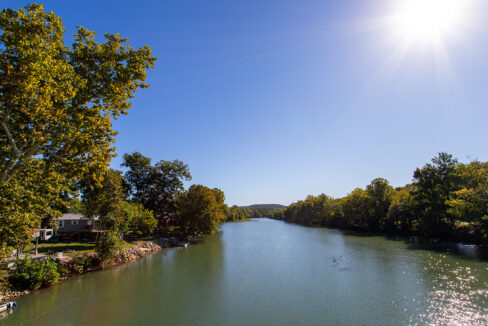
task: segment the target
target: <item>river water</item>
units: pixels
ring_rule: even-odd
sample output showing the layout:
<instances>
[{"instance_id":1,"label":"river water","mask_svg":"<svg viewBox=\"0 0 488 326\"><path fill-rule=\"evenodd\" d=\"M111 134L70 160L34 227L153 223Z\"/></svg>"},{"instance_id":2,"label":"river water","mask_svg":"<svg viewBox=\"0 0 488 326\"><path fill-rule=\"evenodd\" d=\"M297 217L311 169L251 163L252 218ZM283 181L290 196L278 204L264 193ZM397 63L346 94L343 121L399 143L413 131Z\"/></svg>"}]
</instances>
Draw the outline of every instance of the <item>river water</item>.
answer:
<instances>
[{"instance_id":1,"label":"river water","mask_svg":"<svg viewBox=\"0 0 488 326\"><path fill-rule=\"evenodd\" d=\"M488 263L476 258L475 248L461 247L462 254L443 250L434 251L422 249L400 240L388 240L383 237L351 236L336 230L305 227L267 219L259 219L249 222L224 224L218 233L188 248L171 248L138 261L108 270L86 274L61 283L54 288L44 289L18 299L19 308L12 314L0 320L1 325L187 325L191 326L244 325L254 326L293 325L488 325Z\"/></svg>"}]
</instances>

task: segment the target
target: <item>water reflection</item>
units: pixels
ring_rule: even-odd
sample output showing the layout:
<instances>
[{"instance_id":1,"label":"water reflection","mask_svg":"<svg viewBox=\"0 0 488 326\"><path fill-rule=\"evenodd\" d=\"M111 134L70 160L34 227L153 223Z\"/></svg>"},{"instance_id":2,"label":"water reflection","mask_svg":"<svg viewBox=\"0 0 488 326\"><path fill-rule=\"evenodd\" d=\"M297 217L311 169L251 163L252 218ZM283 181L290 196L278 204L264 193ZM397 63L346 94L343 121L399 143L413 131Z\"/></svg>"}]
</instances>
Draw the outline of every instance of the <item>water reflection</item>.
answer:
<instances>
[{"instance_id":1,"label":"water reflection","mask_svg":"<svg viewBox=\"0 0 488 326\"><path fill-rule=\"evenodd\" d=\"M459 256L459 258L478 261L488 261L488 247L486 246L468 245L460 243L437 241L438 240L425 239L418 237L411 237L407 239L398 238L396 239L401 239L408 244L408 249L415 250L424 250L433 251L441 253L451 254Z\"/></svg>"},{"instance_id":2,"label":"water reflection","mask_svg":"<svg viewBox=\"0 0 488 326\"><path fill-rule=\"evenodd\" d=\"M5 325L134 325L225 326L370 325L488 325L488 264L478 260L479 254L476 248L461 246L446 248L434 243L437 249L428 251L424 244L399 239L392 241L380 236L359 236L346 235L336 230L309 228L265 219L246 223L225 224L220 232L189 248L173 248L133 263L110 270L88 274L62 283L57 287L40 291L18 300L20 309L2 321Z\"/></svg>"}]
</instances>

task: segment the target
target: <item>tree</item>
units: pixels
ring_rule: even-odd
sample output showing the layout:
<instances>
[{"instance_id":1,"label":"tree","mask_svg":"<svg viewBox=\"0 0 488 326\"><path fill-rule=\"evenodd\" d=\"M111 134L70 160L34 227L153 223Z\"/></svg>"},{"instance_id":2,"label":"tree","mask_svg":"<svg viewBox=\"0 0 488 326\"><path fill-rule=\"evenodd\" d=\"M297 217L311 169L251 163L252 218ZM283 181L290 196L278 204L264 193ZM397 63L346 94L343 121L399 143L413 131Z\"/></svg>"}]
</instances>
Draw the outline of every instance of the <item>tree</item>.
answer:
<instances>
[{"instance_id":1,"label":"tree","mask_svg":"<svg viewBox=\"0 0 488 326\"><path fill-rule=\"evenodd\" d=\"M184 190L183 180L191 180L191 176L188 166L179 160L169 161L160 161L153 166L151 164L151 159L144 156L137 152L130 154L124 154L124 161L122 166L129 169L124 176L126 181L129 186L129 199L135 202L142 204L147 209L152 210L157 217L162 216L164 212L174 212L176 209L175 203L177 195Z\"/></svg>"},{"instance_id":2,"label":"tree","mask_svg":"<svg viewBox=\"0 0 488 326\"><path fill-rule=\"evenodd\" d=\"M129 233L132 235L141 236L145 236L150 235L154 231L157 226L158 222L154 217L152 211L145 209L141 204L135 203L126 203L127 207L127 211L130 212L130 220Z\"/></svg>"},{"instance_id":3,"label":"tree","mask_svg":"<svg viewBox=\"0 0 488 326\"><path fill-rule=\"evenodd\" d=\"M177 208L177 215L180 225L186 230L187 234L209 234L216 230L219 225L225 220L224 209L224 193L217 188L211 189L202 185L192 185L190 188L179 196L176 204Z\"/></svg>"},{"instance_id":4,"label":"tree","mask_svg":"<svg viewBox=\"0 0 488 326\"><path fill-rule=\"evenodd\" d=\"M99 216L103 218L111 214L115 210L116 210L119 203L125 200L126 195L122 173L112 169L108 169L102 177L102 180L100 184L93 185L90 181L82 181L80 187L82 194L82 198L84 201L84 214L89 217Z\"/></svg>"},{"instance_id":5,"label":"tree","mask_svg":"<svg viewBox=\"0 0 488 326\"><path fill-rule=\"evenodd\" d=\"M402 189L397 191L396 190L392 192L391 203L388 209L384 229L388 232L396 232L406 234L414 230L414 220L415 214L413 197L410 192L405 189Z\"/></svg>"},{"instance_id":6,"label":"tree","mask_svg":"<svg viewBox=\"0 0 488 326\"><path fill-rule=\"evenodd\" d=\"M95 249L98 257L102 263L102 266L106 262L114 258L121 253L122 247L122 241L119 236L115 231L110 230L102 235L97 242Z\"/></svg>"},{"instance_id":7,"label":"tree","mask_svg":"<svg viewBox=\"0 0 488 326\"><path fill-rule=\"evenodd\" d=\"M342 213L345 220L345 225L343 226L357 228L364 230L369 230L369 201L368 194L365 190L360 188L357 188L348 195L340 200L340 209Z\"/></svg>"},{"instance_id":8,"label":"tree","mask_svg":"<svg viewBox=\"0 0 488 326\"><path fill-rule=\"evenodd\" d=\"M459 164L455 172L459 176L460 182L460 189L456 191L452 194L451 199L446 202L448 206L448 213L453 216L462 223L472 226L480 239L484 239L488 238L488 162L474 161L466 165L464 164Z\"/></svg>"},{"instance_id":9,"label":"tree","mask_svg":"<svg viewBox=\"0 0 488 326\"><path fill-rule=\"evenodd\" d=\"M414 195L416 203L416 213L419 217L420 224L423 233L429 236L433 234L444 235L454 228L454 221L451 214L448 213L448 207L447 202L450 198L451 193L457 190L458 186L458 178L455 172L458 161L448 154L440 152L438 156L432 159L432 164L428 163L422 169L418 168L414 171L414 184L416 188Z\"/></svg>"},{"instance_id":10,"label":"tree","mask_svg":"<svg viewBox=\"0 0 488 326\"><path fill-rule=\"evenodd\" d=\"M73 46L65 46L62 20L52 12L45 13L42 5L31 4L20 10L5 9L0 12L0 192L1 198L10 198L9 206L0 205L0 219L5 220L10 218L21 221L30 227L37 225L42 217L59 215L59 211L53 208L53 197L66 190L77 178L90 178L100 181L100 176L107 167L113 154L112 142L116 133L112 128L112 120L127 112L131 105L128 100L133 97L138 88L149 87L144 83L147 69L153 68L156 58L151 56L151 50L146 46L137 50L127 45L127 40L118 35L106 34L104 43L95 42L95 34L82 27L75 33ZM3 246L10 242L7 231L0 238Z\"/></svg>"},{"instance_id":11,"label":"tree","mask_svg":"<svg viewBox=\"0 0 488 326\"><path fill-rule=\"evenodd\" d=\"M369 198L369 202L368 206L369 213L368 226L371 231L377 231L384 230L385 224L386 219L389 207L391 203L392 197L392 192L395 190L389 184L388 180L381 178L376 178L366 187L366 191Z\"/></svg>"}]
</instances>

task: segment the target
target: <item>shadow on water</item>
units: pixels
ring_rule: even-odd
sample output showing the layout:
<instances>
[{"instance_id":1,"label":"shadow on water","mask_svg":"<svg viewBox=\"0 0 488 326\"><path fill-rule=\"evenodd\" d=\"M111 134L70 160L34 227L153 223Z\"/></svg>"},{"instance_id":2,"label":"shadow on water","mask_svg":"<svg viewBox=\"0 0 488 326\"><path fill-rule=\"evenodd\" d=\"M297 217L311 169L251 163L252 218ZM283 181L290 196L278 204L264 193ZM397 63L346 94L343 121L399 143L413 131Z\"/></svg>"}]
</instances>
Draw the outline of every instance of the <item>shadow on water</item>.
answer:
<instances>
[{"instance_id":1,"label":"shadow on water","mask_svg":"<svg viewBox=\"0 0 488 326\"><path fill-rule=\"evenodd\" d=\"M424 238L419 236L414 236L386 235L381 233L367 232L360 230L349 230L333 228L330 228L318 225L304 225L285 221L285 223L299 225L312 228L324 228L330 230L336 234L341 234L347 236L359 237L363 238L372 237L382 237L388 240L404 242L408 250L421 250L447 254L457 256L458 258L470 261L479 261L488 262L488 246L476 245L469 245L461 243L442 241L435 239Z\"/></svg>"},{"instance_id":2,"label":"shadow on water","mask_svg":"<svg viewBox=\"0 0 488 326\"><path fill-rule=\"evenodd\" d=\"M429 251L451 255L454 255L461 259L472 261L479 261L488 262L488 246L468 245L460 243L443 241L415 236L408 237L402 236L383 236L387 239L393 241L401 241L406 244L406 248L410 250L420 250Z\"/></svg>"}]
</instances>

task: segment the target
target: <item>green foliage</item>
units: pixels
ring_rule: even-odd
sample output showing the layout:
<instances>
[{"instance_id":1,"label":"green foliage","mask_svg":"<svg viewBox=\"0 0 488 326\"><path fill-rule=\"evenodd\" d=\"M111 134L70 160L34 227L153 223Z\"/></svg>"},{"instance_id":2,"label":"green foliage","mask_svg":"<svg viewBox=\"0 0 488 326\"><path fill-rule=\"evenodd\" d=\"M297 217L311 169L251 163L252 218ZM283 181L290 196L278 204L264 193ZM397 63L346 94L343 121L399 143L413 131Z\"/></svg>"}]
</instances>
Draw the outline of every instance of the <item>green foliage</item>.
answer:
<instances>
[{"instance_id":1,"label":"green foliage","mask_svg":"<svg viewBox=\"0 0 488 326\"><path fill-rule=\"evenodd\" d=\"M113 154L112 144L116 133L112 128L112 120L127 112L131 105L128 100L133 97L138 88L145 88L146 70L153 67L155 60L147 46L134 50L121 35L106 34L104 43L95 42L95 34L80 26L74 36L74 43L70 46L65 46L63 21L52 12L46 13L42 5L31 4L20 10L5 9L0 12L0 217L0 258L4 258L10 247L21 246L30 239L29 229L37 227L42 217L57 217L63 204L60 194L70 191L70 186L79 178L99 181Z\"/></svg>"},{"instance_id":2,"label":"green foliage","mask_svg":"<svg viewBox=\"0 0 488 326\"><path fill-rule=\"evenodd\" d=\"M9 291L9 283L8 278L5 272L1 273L0 274L0 295L4 295L8 293Z\"/></svg>"},{"instance_id":3,"label":"green foliage","mask_svg":"<svg viewBox=\"0 0 488 326\"><path fill-rule=\"evenodd\" d=\"M177 209L177 214L180 225L186 230L187 234L209 234L216 230L221 223L226 219L224 212L225 207L224 200L224 193L220 190L215 188L213 189L200 185L192 185L189 189L180 195L176 203Z\"/></svg>"},{"instance_id":4,"label":"green foliage","mask_svg":"<svg viewBox=\"0 0 488 326\"><path fill-rule=\"evenodd\" d=\"M124 176L125 180L129 187L129 194L131 201L142 204L145 208L153 211L156 216L161 217L164 212L174 212L176 208L175 203L177 197L184 189L183 180L191 180L191 175L187 165L178 160L170 161L160 161L153 166L151 164L151 159L144 156L137 152L124 155L124 163L121 165L129 169Z\"/></svg>"},{"instance_id":5,"label":"green foliage","mask_svg":"<svg viewBox=\"0 0 488 326\"><path fill-rule=\"evenodd\" d=\"M460 163L457 167L456 172L460 179L460 184L459 189L452 194L451 199L446 201L448 207L448 213L452 215L457 221L471 223L476 226L474 232L478 233L478 237L486 238L488 235L488 162L484 162L474 161L467 165Z\"/></svg>"},{"instance_id":6,"label":"green foliage","mask_svg":"<svg viewBox=\"0 0 488 326\"><path fill-rule=\"evenodd\" d=\"M146 236L152 234L158 225L158 221L156 219L153 215L152 211L145 209L141 204L135 203L128 203L128 209L130 212L130 225L129 229L131 235L136 236Z\"/></svg>"},{"instance_id":7,"label":"green foliage","mask_svg":"<svg viewBox=\"0 0 488 326\"><path fill-rule=\"evenodd\" d=\"M89 183L81 182L80 187L83 194L84 204L84 214L89 217L99 216L101 224L106 230L110 230L122 235L128 232L131 218L131 210L128 203L125 201L126 193L126 189L124 186L124 181L122 177L121 172L109 169L103 177L101 184L97 185L92 185Z\"/></svg>"},{"instance_id":8,"label":"green foliage","mask_svg":"<svg viewBox=\"0 0 488 326\"><path fill-rule=\"evenodd\" d=\"M458 190L458 177L456 173L457 160L452 158L452 155L440 152L438 156L432 159L432 164L427 164L421 169L416 169L414 173L414 180L416 188L414 192L415 200L417 205L416 209L421 225L422 233L428 235L448 233L454 229L454 220L448 212L448 207L447 202L454 191Z\"/></svg>"},{"instance_id":9,"label":"green foliage","mask_svg":"<svg viewBox=\"0 0 488 326\"><path fill-rule=\"evenodd\" d=\"M122 244L123 242L117 233L113 231L109 231L100 236L97 242L95 249L98 257L102 263L109 261L117 256L120 252L122 248Z\"/></svg>"},{"instance_id":10,"label":"green foliage","mask_svg":"<svg viewBox=\"0 0 488 326\"><path fill-rule=\"evenodd\" d=\"M243 209L235 205L231 207L225 206L224 208L224 212L227 221L240 221L245 220L254 216L253 210Z\"/></svg>"},{"instance_id":11,"label":"green foliage","mask_svg":"<svg viewBox=\"0 0 488 326\"><path fill-rule=\"evenodd\" d=\"M46 260L33 260L29 257L27 257L23 260L17 260L15 263L17 268L11 272L9 276L9 282L16 290L32 290L53 285L58 282L60 275L58 272L58 267L57 263L49 258Z\"/></svg>"},{"instance_id":12,"label":"green foliage","mask_svg":"<svg viewBox=\"0 0 488 326\"><path fill-rule=\"evenodd\" d=\"M468 164L460 164L447 153L441 153L422 168L415 170L412 184L394 190L385 179L375 179L364 189L357 188L344 198L333 199L325 195L309 196L303 201L299 201L278 212L271 214L271 218L310 225L318 225L377 232L412 234L462 241L483 242L488 241L488 162L475 161Z\"/></svg>"},{"instance_id":13,"label":"green foliage","mask_svg":"<svg viewBox=\"0 0 488 326\"><path fill-rule=\"evenodd\" d=\"M80 256L75 256L63 269L59 268L61 276L68 276L77 275L85 273L91 269L97 262L96 260L91 257L87 255L82 255Z\"/></svg>"},{"instance_id":14,"label":"green foliage","mask_svg":"<svg viewBox=\"0 0 488 326\"><path fill-rule=\"evenodd\" d=\"M123 183L123 179L120 171L116 171L109 168L102 177L101 183L94 185L88 181L89 182L83 181L80 186L84 202L84 214L89 217L93 217L98 215L103 218L109 215L114 211L118 209L119 202L125 201L125 193Z\"/></svg>"},{"instance_id":15,"label":"green foliage","mask_svg":"<svg viewBox=\"0 0 488 326\"><path fill-rule=\"evenodd\" d=\"M404 189L400 189L402 190L392 192L392 196L391 203L388 209L387 217L385 223L385 231L388 232L408 234L410 232L416 231L417 229L414 224L415 220L414 218L415 214L415 203L412 194L408 191Z\"/></svg>"}]
</instances>

